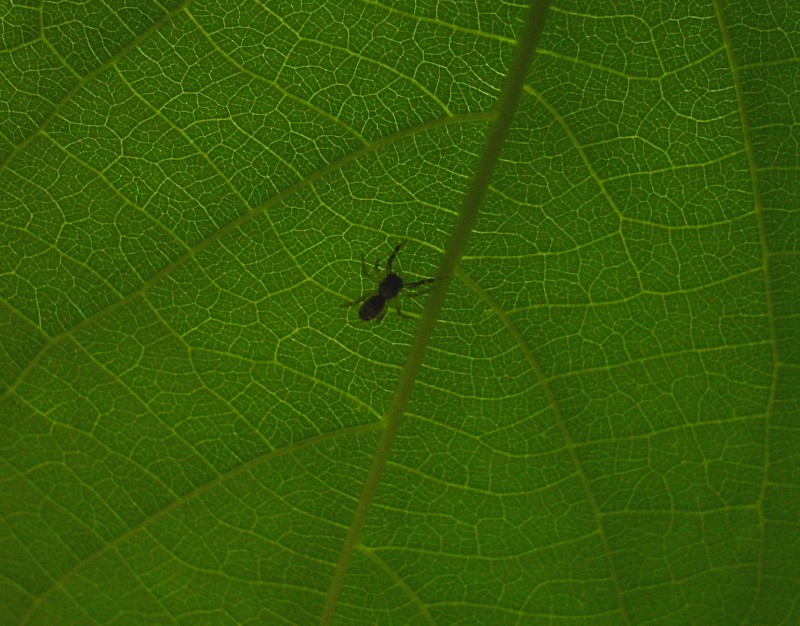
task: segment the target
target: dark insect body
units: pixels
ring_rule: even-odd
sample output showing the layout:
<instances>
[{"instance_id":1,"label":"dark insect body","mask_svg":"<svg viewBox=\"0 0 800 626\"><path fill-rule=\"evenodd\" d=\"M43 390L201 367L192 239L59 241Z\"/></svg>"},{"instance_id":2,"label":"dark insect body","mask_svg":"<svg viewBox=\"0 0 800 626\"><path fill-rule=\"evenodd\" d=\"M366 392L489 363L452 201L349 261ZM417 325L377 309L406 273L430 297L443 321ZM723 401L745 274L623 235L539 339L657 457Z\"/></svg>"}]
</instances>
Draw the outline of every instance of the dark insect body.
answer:
<instances>
[{"instance_id":1,"label":"dark insect body","mask_svg":"<svg viewBox=\"0 0 800 626\"><path fill-rule=\"evenodd\" d=\"M364 321L376 320L379 322L383 320L388 310L386 306L389 300L395 300L395 308L398 315L402 317L412 317L401 312L399 299L396 299L401 290L413 288L434 282L437 278L430 278L408 283L404 282L402 278L392 270L392 265L403 244L402 242L395 247L386 264L386 274L382 279L378 277L380 260L376 258L373 274L368 271L364 257L362 254L362 274L367 278L378 285L377 293L373 295L366 295L343 306L347 307L363 303L359 310L359 318Z\"/></svg>"}]
</instances>

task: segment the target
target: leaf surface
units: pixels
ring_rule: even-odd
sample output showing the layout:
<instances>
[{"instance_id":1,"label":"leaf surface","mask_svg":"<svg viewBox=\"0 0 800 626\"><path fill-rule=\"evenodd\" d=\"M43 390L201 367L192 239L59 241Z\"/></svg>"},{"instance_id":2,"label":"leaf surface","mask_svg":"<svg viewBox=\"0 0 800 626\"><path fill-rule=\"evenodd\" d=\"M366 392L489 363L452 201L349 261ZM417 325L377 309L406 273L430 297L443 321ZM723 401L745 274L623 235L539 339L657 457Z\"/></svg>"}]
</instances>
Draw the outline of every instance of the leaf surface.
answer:
<instances>
[{"instance_id":1,"label":"leaf surface","mask_svg":"<svg viewBox=\"0 0 800 626\"><path fill-rule=\"evenodd\" d=\"M3 10L0 58L0 464L0 622L11 624L314 624L322 621L338 570L342 583L334 603L336 624L792 624L800 622L800 475L799 214L800 10L792 3L554 3L475 226L459 233L458 214L486 141L528 8L511 4L426 2L220 3L199 0L166 6L141 2L17 4ZM364 324L343 305L376 289L360 275L360 254L382 261L403 241L395 267L408 282L434 276L455 235L470 239L436 320L425 318L424 298L400 298L407 320L390 313L382 324ZM390 452L379 445L418 323L437 322ZM343 571L343 549L360 505L367 513ZM361 499L371 468L381 453L385 464L372 499Z\"/></svg>"}]
</instances>

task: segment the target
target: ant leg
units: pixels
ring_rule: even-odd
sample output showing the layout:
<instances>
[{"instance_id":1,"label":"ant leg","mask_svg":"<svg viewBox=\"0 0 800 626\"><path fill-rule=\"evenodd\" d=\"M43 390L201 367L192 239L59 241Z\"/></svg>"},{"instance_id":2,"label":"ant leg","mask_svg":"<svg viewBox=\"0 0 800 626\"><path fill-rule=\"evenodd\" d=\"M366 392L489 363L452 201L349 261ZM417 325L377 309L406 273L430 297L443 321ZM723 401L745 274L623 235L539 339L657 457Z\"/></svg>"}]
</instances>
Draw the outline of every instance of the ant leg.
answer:
<instances>
[{"instance_id":1,"label":"ant leg","mask_svg":"<svg viewBox=\"0 0 800 626\"><path fill-rule=\"evenodd\" d=\"M383 321L388 311L388 307L384 307L381 311L376 318L376 323L379 323Z\"/></svg>"},{"instance_id":2,"label":"ant leg","mask_svg":"<svg viewBox=\"0 0 800 626\"><path fill-rule=\"evenodd\" d=\"M395 309L398 316L405 318L413 318L413 316L403 313L401 309L400 300L396 298L395 303Z\"/></svg>"},{"instance_id":3,"label":"ant leg","mask_svg":"<svg viewBox=\"0 0 800 626\"><path fill-rule=\"evenodd\" d=\"M392 273L392 264L402 246L404 245L404 242L400 242L394 249L387 261L387 275Z\"/></svg>"},{"instance_id":4,"label":"ant leg","mask_svg":"<svg viewBox=\"0 0 800 626\"><path fill-rule=\"evenodd\" d=\"M376 284L380 284L380 280L371 274L367 268L365 260L365 257L362 253L362 275L366 278L372 282ZM378 267L378 263L376 260L376 268Z\"/></svg>"},{"instance_id":5,"label":"ant leg","mask_svg":"<svg viewBox=\"0 0 800 626\"><path fill-rule=\"evenodd\" d=\"M420 287L437 281L440 277L436 277L438 278L426 279L414 282L404 285L404 289L409 288L413 290L409 292L405 292L405 297L415 297L429 293L433 289L433 285L423 289L417 289Z\"/></svg>"},{"instance_id":6,"label":"ant leg","mask_svg":"<svg viewBox=\"0 0 800 626\"><path fill-rule=\"evenodd\" d=\"M428 278L430 279L425 279L409 283L404 283L403 287L407 289L411 289L415 288L432 283L438 280L438 278ZM433 287L430 288L418 293L425 293Z\"/></svg>"},{"instance_id":7,"label":"ant leg","mask_svg":"<svg viewBox=\"0 0 800 626\"><path fill-rule=\"evenodd\" d=\"M369 294L358 299L343 305L341 305L342 308L346 308L359 304L365 300L369 297Z\"/></svg>"}]
</instances>

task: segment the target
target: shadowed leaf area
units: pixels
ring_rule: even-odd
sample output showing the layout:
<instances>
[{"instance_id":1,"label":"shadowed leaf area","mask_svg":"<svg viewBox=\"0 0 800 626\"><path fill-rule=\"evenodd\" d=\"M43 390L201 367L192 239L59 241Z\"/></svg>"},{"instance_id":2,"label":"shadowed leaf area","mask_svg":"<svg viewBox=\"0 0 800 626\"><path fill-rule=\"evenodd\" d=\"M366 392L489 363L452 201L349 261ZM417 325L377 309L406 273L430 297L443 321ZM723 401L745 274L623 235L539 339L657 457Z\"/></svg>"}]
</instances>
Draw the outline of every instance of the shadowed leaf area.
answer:
<instances>
[{"instance_id":1,"label":"shadowed leaf area","mask_svg":"<svg viewBox=\"0 0 800 626\"><path fill-rule=\"evenodd\" d=\"M800 624L800 137L800 4L787 2L551 2L515 111L501 106L530 13L523 3L343 0L323 2L20 2L0 11L0 623L12 625L581 625ZM362 321L349 303L378 291L362 274L361 257L384 278L386 258L402 243L392 268L407 283L449 274L416 298L402 289L382 321ZM501 154L472 224L462 218L486 148ZM426 349L415 353L417 329L434 328ZM510 122L506 141L492 143L492 127Z\"/></svg>"}]
</instances>

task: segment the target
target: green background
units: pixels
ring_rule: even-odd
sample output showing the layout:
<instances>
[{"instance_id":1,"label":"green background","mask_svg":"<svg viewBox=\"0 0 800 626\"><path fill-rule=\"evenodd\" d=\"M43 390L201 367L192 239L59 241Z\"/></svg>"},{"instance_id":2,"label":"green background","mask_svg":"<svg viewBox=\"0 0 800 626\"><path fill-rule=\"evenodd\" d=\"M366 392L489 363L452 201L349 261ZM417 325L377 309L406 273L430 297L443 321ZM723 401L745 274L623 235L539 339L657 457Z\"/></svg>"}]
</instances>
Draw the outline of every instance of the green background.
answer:
<instances>
[{"instance_id":1,"label":"green background","mask_svg":"<svg viewBox=\"0 0 800 626\"><path fill-rule=\"evenodd\" d=\"M375 287L360 278L359 255L384 258L402 240L399 268L408 281L435 275L481 151L527 8L500 2L277 2L92 3L17 1L0 7L0 513L0 624L318 624L417 323L391 313L381 325L362 323L342 305ZM800 624L800 174L800 10L796 2L575 2L554 2L507 141L443 308L335 607L337 624ZM404 301L404 311L421 315L421 299Z\"/></svg>"}]
</instances>

